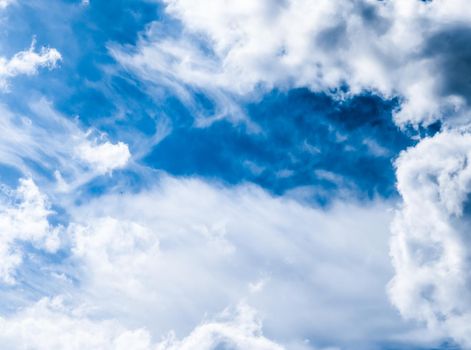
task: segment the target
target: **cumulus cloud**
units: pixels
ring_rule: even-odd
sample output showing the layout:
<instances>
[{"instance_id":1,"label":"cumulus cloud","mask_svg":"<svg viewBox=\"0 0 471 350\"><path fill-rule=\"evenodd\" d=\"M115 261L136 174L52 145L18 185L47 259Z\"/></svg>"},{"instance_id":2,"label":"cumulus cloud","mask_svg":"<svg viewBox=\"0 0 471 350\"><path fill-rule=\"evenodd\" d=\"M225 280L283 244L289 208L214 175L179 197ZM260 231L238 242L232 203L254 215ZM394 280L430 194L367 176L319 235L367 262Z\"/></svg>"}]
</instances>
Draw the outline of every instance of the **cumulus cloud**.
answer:
<instances>
[{"instance_id":1,"label":"cumulus cloud","mask_svg":"<svg viewBox=\"0 0 471 350\"><path fill-rule=\"evenodd\" d=\"M229 348L313 350L319 342L332 349L377 349L383 344L433 344L436 340L401 321L387 301L384 288L392 273L388 260L388 223L391 215L384 203L367 206L352 204L336 205L326 211L301 204L288 198L275 198L254 185L229 188L209 184L200 180L163 177L157 187L137 193L106 195L80 205L68 207L69 222L60 241L62 253L48 260L28 261L29 266L15 265L18 271L35 271L37 278L29 279L20 288L33 288L47 298L34 302L35 298L27 300L0 319L0 341L13 349L31 348L36 349L149 349L168 350ZM47 217L50 213L46 199L28 179L19 190L21 199L16 206L7 206L0 223L20 240L34 244L40 250L54 252L59 243L53 234L49 242ZM51 290L49 281L61 278Z\"/></svg>"},{"instance_id":2,"label":"cumulus cloud","mask_svg":"<svg viewBox=\"0 0 471 350\"><path fill-rule=\"evenodd\" d=\"M214 320L207 321L199 325L184 339L178 340L173 332L160 342L154 343L148 331L144 329L128 329L115 320L94 320L86 317L84 311L79 306L75 308L65 305L61 297L50 299L44 299L8 318L0 318L0 340L5 347L12 350L20 349L49 350L79 350L84 349L95 350L183 350L190 349L209 350L228 345L231 349L280 350L284 348L264 337L261 330L262 325L254 310L245 304L240 304L235 311L226 310Z\"/></svg>"},{"instance_id":3,"label":"cumulus cloud","mask_svg":"<svg viewBox=\"0 0 471 350\"><path fill-rule=\"evenodd\" d=\"M114 321L95 321L85 318L81 309L75 309L65 306L60 298L44 299L8 318L0 318L0 341L5 348L11 349L58 350L66 349L73 350L86 349L95 350L123 350L128 349L145 350L156 349L151 344L150 335L143 329L129 330Z\"/></svg>"},{"instance_id":4,"label":"cumulus cloud","mask_svg":"<svg viewBox=\"0 0 471 350\"><path fill-rule=\"evenodd\" d=\"M316 92L328 92L340 97L344 96L342 86L348 86L350 95L371 90L387 98L398 96L404 100L396 115L397 124L429 124L439 119L452 124L465 122L470 96L466 81L469 57L467 46L463 45L471 30L466 24L471 17L465 0L409 1L376 1L372 0L336 1L323 0L314 2L303 0L221 2L216 0L197 2L186 0L166 0L166 12L182 23L181 34L168 36L157 22L144 33L134 50L113 47L112 52L120 62L148 80L171 86L174 91L190 100L193 88L204 91L221 105L230 106L231 96L245 96L275 88L287 89L297 87L307 87Z\"/></svg>"},{"instance_id":5,"label":"cumulus cloud","mask_svg":"<svg viewBox=\"0 0 471 350\"><path fill-rule=\"evenodd\" d=\"M35 44L35 40L32 41L31 47L27 50L19 52L9 59L0 56L0 88L4 89L8 88L8 79L18 75L33 75L37 73L38 69L43 67L53 69L62 58L60 52L53 48L42 47L39 51L36 51ZM4 3L0 2L0 7L5 6Z\"/></svg>"},{"instance_id":6,"label":"cumulus cloud","mask_svg":"<svg viewBox=\"0 0 471 350\"><path fill-rule=\"evenodd\" d=\"M445 132L434 137L423 140L418 146L403 153L397 161L398 188L404 200L402 207L397 213L393 225L393 236L391 244L391 252L396 274L390 285L391 298L404 316L425 321L433 329L444 330L466 348L471 348L471 296L469 291L471 286L469 236L469 195L471 191L471 135L457 132Z\"/></svg>"},{"instance_id":7,"label":"cumulus cloud","mask_svg":"<svg viewBox=\"0 0 471 350\"><path fill-rule=\"evenodd\" d=\"M237 307L235 315L228 319L228 311L225 312L226 321L221 321L205 322L194 329L187 337L180 341L176 340L171 336L157 347L158 350L188 350L197 348L203 350L210 350L221 346L236 349L273 350L281 350L285 348L277 344L264 337L262 333L262 325L254 310L245 304L241 304Z\"/></svg>"},{"instance_id":8,"label":"cumulus cloud","mask_svg":"<svg viewBox=\"0 0 471 350\"><path fill-rule=\"evenodd\" d=\"M123 168L128 162L131 155L128 146L122 142L115 144L106 141L106 142L99 144L88 142L81 144L76 148L77 153L80 158L95 168L100 173L108 173L115 169Z\"/></svg>"},{"instance_id":9,"label":"cumulus cloud","mask_svg":"<svg viewBox=\"0 0 471 350\"><path fill-rule=\"evenodd\" d=\"M48 217L51 213L46 197L39 190L35 183L30 179L21 179L19 187L15 191L4 193L5 197L1 204L0 211L0 279L7 283L14 283L14 270L21 264L22 258L22 250L19 243L24 242L32 243L38 247L50 252L55 252L58 248L60 244L59 235L61 228L52 226L48 223Z\"/></svg>"},{"instance_id":10,"label":"cumulus cloud","mask_svg":"<svg viewBox=\"0 0 471 350\"><path fill-rule=\"evenodd\" d=\"M140 298L149 292L146 288L146 269L159 258L159 243L157 237L146 227L131 221L125 221L110 217L102 217L87 225L72 224L69 229L74 241L72 249L74 255L84 263L83 267L88 279L96 286L96 290L121 290L126 293Z\"/></svg>"},{"instance_id":11,"label":"cumulus cloud","mask_svg":"<svg viewBox=\"0 0 471 350\"><path fill-rule=\"evenodd\" d=\"M201 348L216 340L244 349L260 344L261 348L279 349L264 338L253 339L246 334L261 335L252 322L252 328L234 328L233 323L197 326L206 316L216 315L221 310L244 301L258 311L263 321L264 335L282 346L292 349L312 348L317 341L350 349L374 348L385 342L396 343L410 341L416 344L433 340L420 337L404 325L390 306L385 293L385 286L392 273L388 259L388 223L391 215L384 204L370 206L339 205L325 212L285 198L275 198L255 186L243 186L230 189L193 179L179 179L163 177L156 188L133 194L106 195L70 210L72 224L68 227L74 270L68 272L70 281L80 281L79 288L72 284L67 290L67 295L90 306L93 315L115 319L129 327L144 327L156 338L173 331L182 338L169 349L191 348L190 344L201 340ZM191 333L186 339L180 335ZM232 340L224 340L232 333Z\"/></svg>"}]
</instances>

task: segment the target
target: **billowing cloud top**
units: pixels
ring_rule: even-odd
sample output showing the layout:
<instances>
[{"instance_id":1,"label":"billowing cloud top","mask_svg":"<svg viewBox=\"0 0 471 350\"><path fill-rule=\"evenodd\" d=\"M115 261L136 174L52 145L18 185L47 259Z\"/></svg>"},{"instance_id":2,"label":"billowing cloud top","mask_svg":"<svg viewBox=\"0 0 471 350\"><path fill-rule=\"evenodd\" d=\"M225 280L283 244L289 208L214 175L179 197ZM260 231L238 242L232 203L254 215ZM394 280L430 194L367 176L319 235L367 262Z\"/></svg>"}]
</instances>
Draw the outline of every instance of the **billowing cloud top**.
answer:
<instances>
[{"instance_id":1,"label":"billowing cloud top","mask_svg":"<svg viewBox=\"0 0 471 350\"><path fill-rule=\"evenodd\" d=\"M470 94L467 81L469 55L465 44L470 34L466 23L471 17L465 1L455 0L417 1L379 1L375 0L353 1L329 0L313 1L252 1L246 0L230 2L208 0L203 3L186 0L166 0L166 12L180 21L183 28L176 34L169 34L157 23L151 26L138 44L138 51L129 56L121 52L115 54L118 60L145 75L152 75L163 82L185 84L204 90L222 90L245 95L261 89L307 87L315 91L330 92L343 99L345 90L352 95L372 90L385 98L400 96L403 102L395 117L399 124L430 124L439 119L452 124L462 122L466 116Z\"/></svg>"}]
</instances>

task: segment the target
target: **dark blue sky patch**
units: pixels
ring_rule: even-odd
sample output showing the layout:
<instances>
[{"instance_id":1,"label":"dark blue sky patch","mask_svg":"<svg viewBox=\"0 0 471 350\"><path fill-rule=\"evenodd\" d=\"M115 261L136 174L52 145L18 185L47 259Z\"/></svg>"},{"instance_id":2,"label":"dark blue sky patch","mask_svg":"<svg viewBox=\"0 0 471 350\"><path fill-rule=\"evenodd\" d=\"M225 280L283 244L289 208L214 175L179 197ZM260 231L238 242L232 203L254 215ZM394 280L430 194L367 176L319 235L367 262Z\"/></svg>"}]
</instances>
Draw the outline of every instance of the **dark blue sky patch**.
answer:
<instances>
[{"instance_id":1,"label":"dark blue sky patch","mask_svg":"<svg viewBox=\"0 0 471 350\"><path fill-rule=\"evenodd\" d=\"M284 93L275 91L267 95L259 102L248 105L246 109L249 116L261 129L261 133L251 133L242 125L235 126L227 121L217 122L206 128L196 128L186 123L174 123L172 133L157 146L145 160L148 165L165 170L175 175L195 175L212 178L217 178L232 184L248 181L254 182L277 194L302 186L314 186L324 188L330 197L339 191L347 189L357 193L360 198L387 197L395 193L392 160L403 149L410 145L412 141L392 123L392 113L398 101L385 101L373 95L362 95L343 102L338 102L323 94L315 94L305 89L299 89Z\"/></svg>"}]
</instances>

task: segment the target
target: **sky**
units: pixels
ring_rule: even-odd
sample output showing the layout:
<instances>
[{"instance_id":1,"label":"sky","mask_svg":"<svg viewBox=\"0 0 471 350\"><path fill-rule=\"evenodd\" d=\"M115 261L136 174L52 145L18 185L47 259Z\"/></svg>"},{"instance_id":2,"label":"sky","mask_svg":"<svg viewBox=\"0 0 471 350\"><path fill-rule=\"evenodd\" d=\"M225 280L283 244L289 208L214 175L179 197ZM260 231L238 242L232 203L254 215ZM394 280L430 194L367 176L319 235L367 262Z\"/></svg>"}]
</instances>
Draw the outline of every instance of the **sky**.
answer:
<instances>
[{"instance_id":1,"label":"sky","mask_svg":"<svg viewBox=\"0 0 471 350\"><path fill-rule=\"evenodd\" d=\"M10 350L471 350L471 202L471 6L464 0L0 0L0 348Z\"/></svg>"}]
</instances>

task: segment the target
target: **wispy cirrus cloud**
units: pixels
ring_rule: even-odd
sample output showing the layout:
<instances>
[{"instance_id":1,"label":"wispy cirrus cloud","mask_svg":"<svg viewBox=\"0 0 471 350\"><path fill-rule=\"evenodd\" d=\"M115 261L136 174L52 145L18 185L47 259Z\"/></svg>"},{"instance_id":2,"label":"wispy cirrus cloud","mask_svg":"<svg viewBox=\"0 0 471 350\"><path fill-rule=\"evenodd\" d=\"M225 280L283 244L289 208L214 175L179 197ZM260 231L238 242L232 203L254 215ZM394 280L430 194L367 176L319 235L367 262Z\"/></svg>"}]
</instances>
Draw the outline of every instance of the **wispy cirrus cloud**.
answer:
<instances>
[{"instance_id":1,"label":"wispy cirrus cloud","mask_svg":"<svg viewBox=\"0 0 471 350\"><path fill-rule=\"evenodd\" d=\"M2 118L0 122L0 128L5 136L0 143L0 163L15 168L25 176L35 175L54 186L50 181L51 177L56 176L57 186L64 190L71 190L80 186L97 176L109 173L126 165L131 157L128 146L122 142L112 143L108 140L105 134L95 132L91 129L87 131L83 130L77 121L70 120L56 111L50 102L44 99L40 99L31 102L28 111L30 115L26 116L20 112L13 112L4 105L1 109Z\"/></svg>"}]
</instances>

